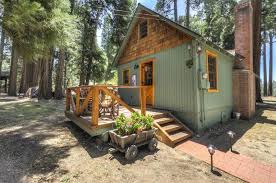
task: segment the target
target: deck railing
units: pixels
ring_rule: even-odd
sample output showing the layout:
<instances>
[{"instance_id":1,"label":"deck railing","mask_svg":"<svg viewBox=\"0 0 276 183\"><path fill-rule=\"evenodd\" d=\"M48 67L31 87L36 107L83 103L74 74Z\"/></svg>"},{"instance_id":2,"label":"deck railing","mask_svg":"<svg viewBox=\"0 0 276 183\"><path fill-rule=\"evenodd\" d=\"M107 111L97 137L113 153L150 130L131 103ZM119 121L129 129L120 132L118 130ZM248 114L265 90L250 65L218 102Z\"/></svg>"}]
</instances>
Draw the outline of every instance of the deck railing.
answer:
<instances>
[{"instance_id":1,"label":"deck railing","mask_svg":"<svg viewBox=\"0 0 276 183\"><path fill-rule=\"evenodd\" d=\"M64 110L68 111L72 110L74 114L75 115L79 117L84 111L88 109L88 105L90 101L92 101L91 114L91 122L92 126L98 126L99 112L99 108L100 102L99 100L100 94L102 91L105 95L109 96L120 105L124 106L127 109L131 112L135 112L133 108L123 101L119 96L114 93L114 89L123 88L129 89L134 88L139 89L140 96L140 100L141 114L145 115L146 113L146 101L147 91L149 87L145 86L120 86L98 85L93 85L91 86L83 86L67 88L66 93L66 109ZM85 95L83 96L82 94L85 90Z\"/></svg>"}]
</instances>

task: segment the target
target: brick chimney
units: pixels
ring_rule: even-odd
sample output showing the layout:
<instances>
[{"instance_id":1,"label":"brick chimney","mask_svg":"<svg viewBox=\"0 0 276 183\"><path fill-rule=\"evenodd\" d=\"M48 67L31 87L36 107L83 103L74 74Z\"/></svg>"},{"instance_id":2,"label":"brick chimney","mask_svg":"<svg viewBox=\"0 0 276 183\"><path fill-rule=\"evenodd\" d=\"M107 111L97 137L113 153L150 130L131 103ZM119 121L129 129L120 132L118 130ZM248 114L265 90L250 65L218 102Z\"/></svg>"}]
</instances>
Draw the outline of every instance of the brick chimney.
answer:
<instances>
[{"instance_id":1,"label":"brick chimney","mask_svg":"<svg viewBox=\"0 0 276 183\"><path fill-rule=\"evenodd\" d=\"M254 115L255 111L255 75L253 71L253 11L252 6L250 0L244 0L239 2L235 9L235 50L236 58L233 71L233 105L234 103L233 112L241 112L241 118L246 119L250 119Z\"/></svg>"}]
</instances>

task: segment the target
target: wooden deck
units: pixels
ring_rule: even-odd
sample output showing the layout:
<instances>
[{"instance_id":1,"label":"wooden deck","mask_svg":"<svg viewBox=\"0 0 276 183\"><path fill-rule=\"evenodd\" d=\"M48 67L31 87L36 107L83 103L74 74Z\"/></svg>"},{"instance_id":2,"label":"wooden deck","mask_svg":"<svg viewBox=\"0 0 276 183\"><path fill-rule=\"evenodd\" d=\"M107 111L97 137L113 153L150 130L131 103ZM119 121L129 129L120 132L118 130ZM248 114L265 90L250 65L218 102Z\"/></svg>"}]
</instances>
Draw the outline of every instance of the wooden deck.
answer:
<instances>
[{"instance_id":1,"label":"wooden deck","mask_svg":"<svg viewBox=\"0 0 276 183\"><path fill-rule=\"evenodd\" d=\"M92 136L105 135L110 130L114 128L115 120L119 115L123 114L128 117L130 117L132 112L136 112L153 116L154 120L154 126L158 128L156 136L159 140L172 147L178 143L192 136L193 132L186 126L168 111L150 108L147 108L146 103L146 98L148 90L147 86L82 86L76 87L68 88L66 94L66 103L65 116L68 118L85 131ZM117 88L127 88L138 88L140 92L140 107L130 106L122 100L116 91ZM106 98L109 98L109 102L106 103ZM107 108L107 111L103 110Z\"/></svg>"},{"instance_id":2,"label":"wooden deck","mask_svg":"<svg viewBox=\"0 0 276 183\"><path fill-rule=\"evenodd\" d=\"M65 111L65 114L67 118L68 118L85 131L92 136L97 136L102 134L109 130L114 129L115 119L112 119L111 116L103 116L99 117L97 126L92 126L91 123L92 117L90 116L77 116L71 111ZM154 117L157 117L170 112L168 111L155 109L151 108L147 108L146 113ZM119 115L122 114L123 114L128 117L132 116L131 115L131 112L126 108L122 106L120 106L119 109ZM140 109L136 106L131 106L136 112L141 113L141 109Z\"/></svg>"}]
</instances>

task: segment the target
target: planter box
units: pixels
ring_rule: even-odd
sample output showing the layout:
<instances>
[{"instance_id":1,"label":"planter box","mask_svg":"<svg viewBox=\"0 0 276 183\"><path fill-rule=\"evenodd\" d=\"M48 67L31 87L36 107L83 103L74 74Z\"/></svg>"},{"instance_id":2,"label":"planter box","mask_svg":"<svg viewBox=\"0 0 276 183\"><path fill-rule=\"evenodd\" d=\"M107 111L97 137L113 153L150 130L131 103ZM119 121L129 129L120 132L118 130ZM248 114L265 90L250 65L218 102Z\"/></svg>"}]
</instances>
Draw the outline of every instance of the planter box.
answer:
<instances>
[{"instance_id":1,"label":"planter box","mask_svg":"<svg viewBox=\"0 0 276 183\"><path fill-rule=\"evenodd\" d=\"M115 130L109 131L110 139L111 137L111 142L116 145L123 149L124 149L134 144L134 145L142 143L146 141L147 141L151 140L154 136L156 130L154 127L153 129L146 131L142 131L142 132L138 134L134 134L126 136L121 136L116 133L117 130Z\"/></svg>"}]
</instances>

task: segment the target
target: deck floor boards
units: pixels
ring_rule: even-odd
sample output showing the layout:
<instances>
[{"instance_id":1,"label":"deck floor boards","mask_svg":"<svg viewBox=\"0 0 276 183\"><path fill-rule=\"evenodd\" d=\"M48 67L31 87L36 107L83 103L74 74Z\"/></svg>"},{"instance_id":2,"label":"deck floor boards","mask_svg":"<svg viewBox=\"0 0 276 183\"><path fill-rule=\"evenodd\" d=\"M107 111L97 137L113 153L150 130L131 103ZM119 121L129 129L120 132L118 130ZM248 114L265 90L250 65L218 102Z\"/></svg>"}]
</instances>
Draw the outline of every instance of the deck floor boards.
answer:
<instances>
[{"instance_id":1,"label":"deck floor boards","mask_svg":"<svg viewBox=\"0 0 276 183\"><path fill-rule=\"evenodd\" d=\"M92 126L92 124L91 120L92 116L91 115L87 116L82 116L78 117L74 115L72 111L66 111L66 116L81 128L87 132L92 136L95 136L103 132L101 131L112 129L115 122L115 119L112 119L111 116L101 116L98 121L98 126ZM145 113L153 116L157 115L161 115L165 113L167 113L170 111L155 109L151 108L147 108ZM120 106L119 111L119 115L123 114L128 117L132 116L131 115L131 112L126 108L122 106ZM141 112L140 108L135 106L131 106L133 109L139 113Z\"/></svg>"}]
</instances>

